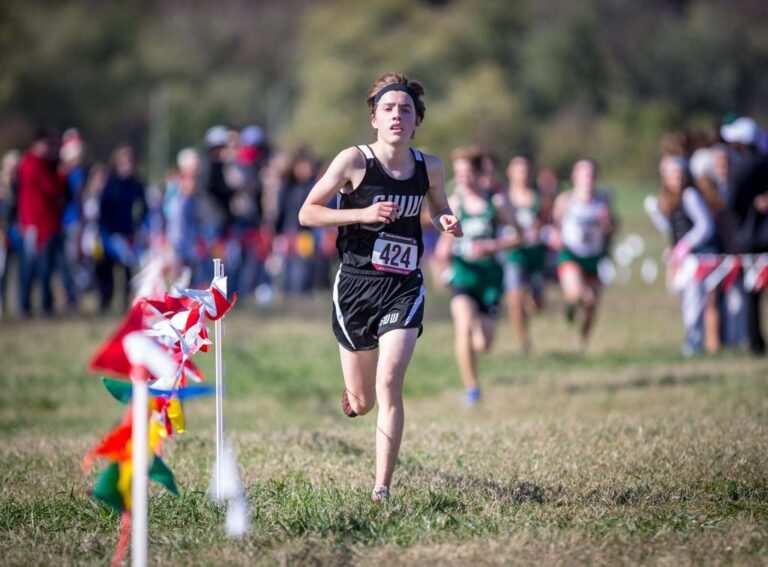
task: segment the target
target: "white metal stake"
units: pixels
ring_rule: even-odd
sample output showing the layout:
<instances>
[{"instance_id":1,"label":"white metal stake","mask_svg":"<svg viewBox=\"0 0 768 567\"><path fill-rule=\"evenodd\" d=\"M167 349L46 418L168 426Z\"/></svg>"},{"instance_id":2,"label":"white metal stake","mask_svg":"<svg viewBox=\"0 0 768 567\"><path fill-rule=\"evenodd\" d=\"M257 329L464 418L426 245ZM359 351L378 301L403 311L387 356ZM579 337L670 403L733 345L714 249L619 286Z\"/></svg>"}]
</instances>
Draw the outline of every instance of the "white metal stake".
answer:
<instances>
[{"instance_id":1,"label":"white metal stake","mask_svg":"<svg viewBox=\"0 0 768 567\"><path fill-rule=\"evenodd\" d=\"M131 561L132 567L143 567L147 566L148 530L148 418L147 414L148 404L148 385L143 368L135 366L131 373L132 387L132 493L131 530Z\"/></svg>"},{"instance_id":2,"label":"white metal stake","mask_svg":"<svg viewBox=\"0 0 768 567\"><path fill-rule=\"evenodd\" d=\"M221 484L224 442L223 401L223 368L222 345L222 318L218 318L214 323L215 330L214 334L215 362L216 384L215 383L216 401L216 462L215 466L216 474L216 500L221 502L222 488ZM221 261L219 258L213 260L214 264L214 281L224 276L224 270Z\"/></svg>"}]
</instances>

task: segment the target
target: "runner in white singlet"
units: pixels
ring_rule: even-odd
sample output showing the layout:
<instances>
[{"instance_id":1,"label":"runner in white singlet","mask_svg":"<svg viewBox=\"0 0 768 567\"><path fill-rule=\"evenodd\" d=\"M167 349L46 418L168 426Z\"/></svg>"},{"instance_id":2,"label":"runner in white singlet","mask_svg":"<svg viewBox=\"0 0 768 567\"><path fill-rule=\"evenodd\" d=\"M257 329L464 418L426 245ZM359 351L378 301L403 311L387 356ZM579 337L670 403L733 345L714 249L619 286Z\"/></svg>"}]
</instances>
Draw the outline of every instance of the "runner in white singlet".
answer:
<instances>
[{"instance_id":1,"label":"runner in white singlet","mask_svg":"<svg viewBox=\"0 0 768 567\"><path fill-rule=\"evenodd\" d=\"M573 189L563 193L557 198L554 208L554 221L562 244L558 257L558 275L566 302L566 317L569 322L574 320L578 308L583 308L583 319L581 323L579 337L579 349L585 350L596 312L601 288L597 269L599 260L606 254L609 240L615 229L615 219L609 198L595 191L596 163L589 159L581 159L574 164L572 175Z\"/></svg>"}]
</instances>

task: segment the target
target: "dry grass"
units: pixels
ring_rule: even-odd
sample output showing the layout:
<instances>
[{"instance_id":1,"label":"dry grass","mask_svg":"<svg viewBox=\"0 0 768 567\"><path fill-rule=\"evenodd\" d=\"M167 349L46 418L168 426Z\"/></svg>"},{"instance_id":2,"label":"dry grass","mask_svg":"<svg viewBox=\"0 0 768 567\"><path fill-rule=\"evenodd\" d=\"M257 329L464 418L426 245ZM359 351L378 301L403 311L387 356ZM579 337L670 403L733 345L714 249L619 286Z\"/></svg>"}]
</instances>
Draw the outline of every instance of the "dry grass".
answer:
<instances>
[{"instance_id":1,"label":"dry grass","mask_svg":"<svg viewBox=\"0 0 768 567\"><path fill-rule=\"evenodd\" d=\"M189 433L170 446L166 457L182 491L176 499L152 488L150 561L163 565L340 565L344 564L507 565L637 565L763 565L768 563L768 364L736 353L684 361L677 352L681 333L676 300L657 287L634 286L608 290L590 353L580 357L572 347L573 331L562 322L558 293L551 293L549 310L534 322L535 353L522 359L506 323L502 323L495 353L481 361L486 400L474 411L462 407L444 295L429 296L427 328L412 364L406 386L406 432L390 504L376 507L368 499L373 473L373 418L350 420L342 417L338 402L341 386L336 346L328 329L329 309L325 298L282 306L267 314L244 308L229 317L226 341L228 429L237 451L253 516L253 533L241 542L223 537L223 513L205 497L213 455L213 402L201 401L187 405ZM121 410L84 370L88 357L113 326L114 320L78 319L1 327L0 412L0 564L105 564L115 546L118 518L86 496L96 474L83 475L79 462L86 450L119 419ZM197 359L211 377L213 364L211 357Z\"/></svg>"}]
</instances>

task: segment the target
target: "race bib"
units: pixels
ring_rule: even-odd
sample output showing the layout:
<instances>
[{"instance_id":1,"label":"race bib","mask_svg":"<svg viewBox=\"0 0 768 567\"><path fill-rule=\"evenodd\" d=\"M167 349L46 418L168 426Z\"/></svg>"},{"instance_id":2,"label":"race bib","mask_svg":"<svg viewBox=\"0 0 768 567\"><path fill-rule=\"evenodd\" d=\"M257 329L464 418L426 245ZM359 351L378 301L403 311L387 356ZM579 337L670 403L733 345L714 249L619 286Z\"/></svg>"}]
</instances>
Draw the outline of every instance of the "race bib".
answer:
<instances>
[{"instance_id":1,"label":"race bib","mask_svg":"<svg viewBox=\"0 0 768 567\"><path fill-rule=\"evenodd\" d=\"M408 274L415 270L417 266L418 254L418 247L415 239L394 235L387 233L381 233L374 244L371 262L376 269L381 271L402 274Z\"/></svg>"}]
</instances>

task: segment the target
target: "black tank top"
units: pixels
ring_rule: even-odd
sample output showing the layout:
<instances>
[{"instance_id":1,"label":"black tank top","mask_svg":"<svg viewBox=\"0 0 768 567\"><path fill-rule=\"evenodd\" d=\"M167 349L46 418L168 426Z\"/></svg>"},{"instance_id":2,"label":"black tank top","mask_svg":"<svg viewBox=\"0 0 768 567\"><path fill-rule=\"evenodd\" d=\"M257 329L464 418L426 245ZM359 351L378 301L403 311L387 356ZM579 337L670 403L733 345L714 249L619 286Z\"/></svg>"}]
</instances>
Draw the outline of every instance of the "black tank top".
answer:
<instances>
[{"instance_id":1,"label":"black tank top","mask_svg":"<svg viewBox=\"0 0 768 567\"><path fill-rule=\"evenodd\" d=\"M374 244L380 233L384 232L395 235L415 239L418 247L418 260L422 256L423 248L420 212L424 197L429 187L428 175L423 155L420 151L411 149L415 162L414 174L407 180L396 180L386 173L368 145L359 145L358 148L366 159L366 171L363 179L358 187L349 193L339 193L338 209L358 209L365 208L377 202L390 201L397 203L401 211L401 217L391 223L355 224L338 227L337 248L342 264L361 269L374 269L371 263L371 258Z\"/></svg>"},{"instance_id":2,"label":"black tank top","mask_svg":"<svg viewBox=\"0 0 768 567\"><path fill-rule=\"evenodd\" d=\"M686 213L681 203L678 207L671 212L669 218L671 229L671 236L673 245L677 244L689 230L693 227L693 223Z\"/></svg>"}]
</instances>

